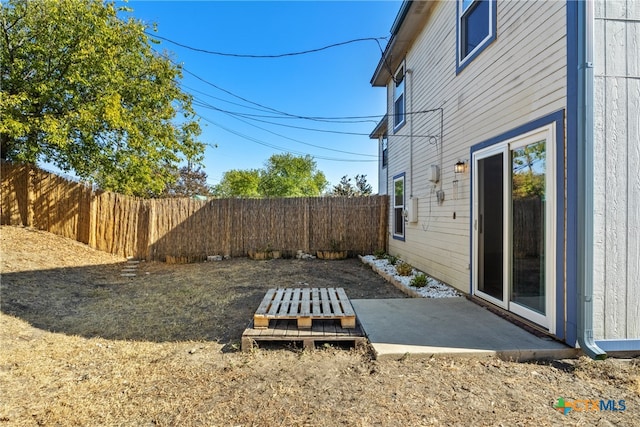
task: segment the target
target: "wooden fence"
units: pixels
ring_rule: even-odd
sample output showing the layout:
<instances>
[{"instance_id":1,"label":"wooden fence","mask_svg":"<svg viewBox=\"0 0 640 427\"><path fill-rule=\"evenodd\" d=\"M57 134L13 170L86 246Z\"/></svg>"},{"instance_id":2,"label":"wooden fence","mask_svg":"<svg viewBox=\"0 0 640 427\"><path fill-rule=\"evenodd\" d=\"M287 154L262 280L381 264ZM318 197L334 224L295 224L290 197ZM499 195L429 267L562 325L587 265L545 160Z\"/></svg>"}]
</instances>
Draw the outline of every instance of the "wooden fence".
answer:
<instances>
[{"instance_id":1,"label":"wooden fence","mask_svg":"<svg viewBox=\"0 0 640 427\"><path fill-rule=\"evenodd\" d=\"M518 231L513 233L513 253L516 258L536 258L540 257L544 250L544 212L545 206L541 197L529 197L529 198L514 199L512 208L513 212L513 228Z\"/></svg>"},{"instance_id":2,"label":"wooden fence","mask_svg":"<svg viewBox=\"0 0 640 427\"><path fill-rule=\"evenodd\" d=\"M26 225L74 239L106 252L141 259L165 261L169 257L198 261L212 255L246 256L248 252L269 247L292 257L299 249L307 253L330 249L333 243L337 243L351 255L371 253L378 249L386 249L388 200L387 196L256 199L216 199L205 201L179 198L171 199L143 199L102 191L95 191L89 186L68 180L36 168L1 163L0 223L4 225Z\"/></svg>"}]
</instances>

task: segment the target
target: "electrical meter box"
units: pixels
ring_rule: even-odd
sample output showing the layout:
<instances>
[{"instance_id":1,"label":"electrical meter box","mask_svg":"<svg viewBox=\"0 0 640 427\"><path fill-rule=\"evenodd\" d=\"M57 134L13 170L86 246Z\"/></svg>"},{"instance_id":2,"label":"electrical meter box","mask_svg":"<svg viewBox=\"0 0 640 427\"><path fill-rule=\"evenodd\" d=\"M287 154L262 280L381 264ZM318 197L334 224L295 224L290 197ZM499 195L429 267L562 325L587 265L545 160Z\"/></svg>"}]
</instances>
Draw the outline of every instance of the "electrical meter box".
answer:
<instances>
[{"instance_id":1,"label":"electrical meter box","mask_svg":"<svg viewBox=\"0 0 640 427\"><path fill-rule=\"evenodd\" d=\"M431 165L431 175L430 180L432 183L436 183L439 182L440 178L440 173L439 166L437 165Z\"/></svg>"},{"instance_id":2,"label":"electrical meter box","mask_svg":"<svg viewBox=\"0 0 640 427\"><path fill-rule=\"evenodd\" d=\"M414 223L418 222L418 198L414 197L410 197L409 200L407 212L407 219L409 223Z\"/></svg>"}]
</instances>

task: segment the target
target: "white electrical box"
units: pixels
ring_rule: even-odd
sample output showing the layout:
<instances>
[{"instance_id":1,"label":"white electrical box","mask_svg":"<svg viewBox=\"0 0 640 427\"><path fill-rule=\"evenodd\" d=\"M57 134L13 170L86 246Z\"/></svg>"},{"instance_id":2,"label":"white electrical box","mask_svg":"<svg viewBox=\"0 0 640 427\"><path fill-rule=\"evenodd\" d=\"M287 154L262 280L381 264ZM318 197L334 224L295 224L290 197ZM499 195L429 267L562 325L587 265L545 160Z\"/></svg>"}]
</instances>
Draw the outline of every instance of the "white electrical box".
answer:
<instances>
[{"instance_id":1,"label":"white electrical box","mask_svg":"<svg viewBox=\"0 0 640 427\"><path fill-rule=\"evenodd\" d=\"M410 197L409 200L407 212L407 218L409 223L414 223L418 222L418 198L414 197Z\"/></svg>"},{"instance_id":2,"label":"white electrical box","mask_svg":"<svg viewBox=\"0 0 640 427\"><path fill-rule=\"evenodd\" d=\"M434 183L435 183L439 182L440 178L440 174L439 167L438 165L431 165L431 176L430 181Z\"/></svg>"}]
</instances>

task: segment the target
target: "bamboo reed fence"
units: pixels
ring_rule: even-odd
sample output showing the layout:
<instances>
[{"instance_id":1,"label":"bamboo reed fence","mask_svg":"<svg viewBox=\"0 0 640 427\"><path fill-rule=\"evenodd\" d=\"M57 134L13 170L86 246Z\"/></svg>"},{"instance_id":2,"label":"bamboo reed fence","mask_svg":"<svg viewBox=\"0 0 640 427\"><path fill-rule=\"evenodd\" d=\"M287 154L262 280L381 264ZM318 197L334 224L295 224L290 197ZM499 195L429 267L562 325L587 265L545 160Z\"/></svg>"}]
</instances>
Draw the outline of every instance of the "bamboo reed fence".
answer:
<instances>
[{"instance_id":1,"label":"bamboo reed fence","mask_svg":"<svg viewBox=\"0 0 640 427\"><path fill-rule=\"evenodd\" d=\"M204 260L210 255L247 256L249 251L268 249L279 250L284 256L293 256L299 250L312 254L337 247L349 251L350 255L371 253L387 247L387 224L388 196L255 199L215 199L204 201L182 198L160 199L142 199L93 189L88 185L68 180L31 166L14 165L5 162L1 164L0 224L29 226L77 240L97 249L118 255L150 260L189 262Z\"/></svg>"},{"instance_id":2,"label":"bamboo reed fence","mask_svg":"<svg viewBox=\"0 0 640 427\"><path fill-rule=\"evenodd\" d=\"M516 258L536 258L543 254L544 240L543 232L544 228L544 213L545 205L541 197L534 197L515 199L512 206L513 224L513 229L518 231L513 233L513 253Z\"/></svg>"}]
</instances>

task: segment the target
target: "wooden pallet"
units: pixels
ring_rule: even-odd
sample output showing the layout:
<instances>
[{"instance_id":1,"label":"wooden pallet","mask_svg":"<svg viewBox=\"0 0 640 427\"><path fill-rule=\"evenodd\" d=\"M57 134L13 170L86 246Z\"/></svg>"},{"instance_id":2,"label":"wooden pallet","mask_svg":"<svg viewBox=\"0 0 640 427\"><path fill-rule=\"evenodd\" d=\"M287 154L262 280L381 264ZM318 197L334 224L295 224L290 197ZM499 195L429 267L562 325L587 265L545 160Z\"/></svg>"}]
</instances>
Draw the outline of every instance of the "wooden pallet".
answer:
<instances>
[{"instance_id":1,"label":"wooden pallet","mask_svg":"<svg viewBox=\"0 0 640 427\"><path fill-rule=\"evenodd\" d=\"M354 328L344 329L334 320L316 320L310 329L299 329L295 320L276 320L266 329L255 329L253 321L243 333L241 341L241 347L242 351L249 351L257 345L263 343L279 343L302 342L305 349L314 349L318 343L353 343L354 347L366 345L367 340L359 324Z\"/></svg>"},{"instance_id":2,"label":"wooden pallet","mask_svg":"<svg viewBox=\"0 0 640 427\"><path fill-rule=\"evenodd\" d=\"M262 301L255 314L253 324L255 329L268 329L270 320L284 320L291 319L296 320L298 329L311 329L313 320L340 320L341 328L356 328L356 315L343 288L279 288L269 290Z\"/></svg>"}]
</instances>

